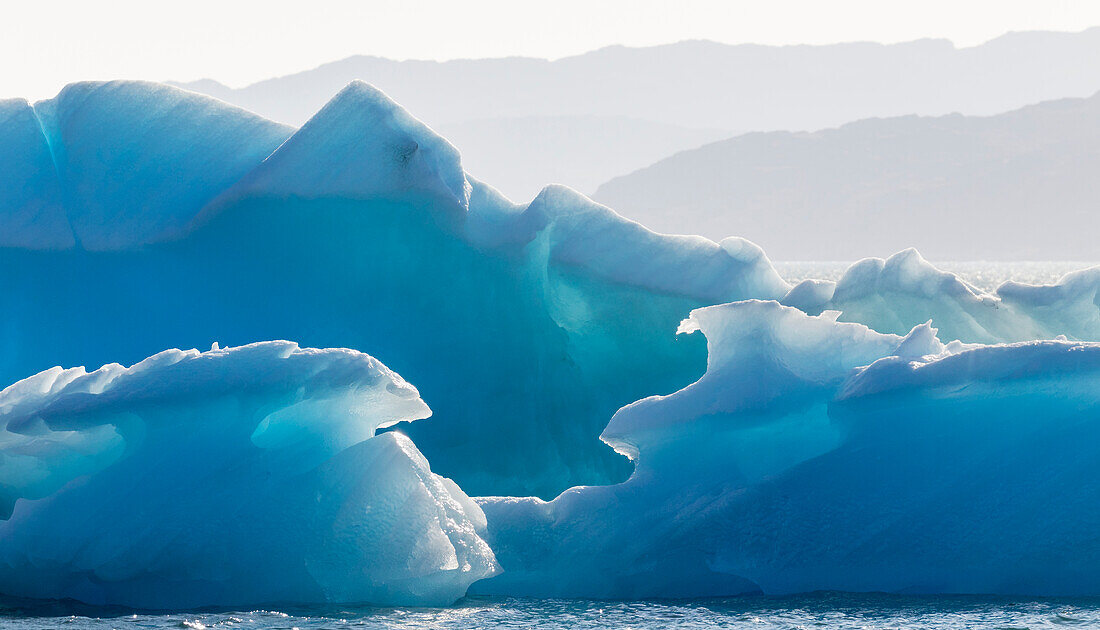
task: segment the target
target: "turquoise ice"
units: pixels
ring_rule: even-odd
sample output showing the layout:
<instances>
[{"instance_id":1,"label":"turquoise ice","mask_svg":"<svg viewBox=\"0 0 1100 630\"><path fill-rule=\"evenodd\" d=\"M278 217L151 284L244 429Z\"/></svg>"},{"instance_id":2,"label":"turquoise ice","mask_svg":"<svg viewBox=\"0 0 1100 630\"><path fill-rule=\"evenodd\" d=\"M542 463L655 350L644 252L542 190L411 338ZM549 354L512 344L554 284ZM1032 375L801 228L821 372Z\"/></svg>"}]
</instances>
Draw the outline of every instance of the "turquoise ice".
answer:
<instances>
[{"instance_id":1,"label":"turquoise ice","mask_svg":"<svg viewBox=\"0 0 1100 630\"><path fill-rule=\"evenodd\" d=\"M376 428L431 415L416 389L370 356L349 350L310 350L288 342L268 342L239 348L159 353L129 368L112 363L90 373L81 368L48 370L0 391L0 527L0 592L24 597L71 598L87 603L163 608L296 602L371 602L379 604L446 605L461 597L470 583L498 572L493 554L483 540L484 514L451 480L436 475L410 440L397 432L375 436Z\"/></svg>"},{"instance_id":2,"label":"turquoise ice","mask_svg":"<svg viewBox=\"0 0 1100 630\"><path fill-rule=\"evenodd\" d=\"M631 465L596 439L615 409L648 394L675 391L701 374L706 358L701 342L675 338L675 324L693 307L751 297L781 297L788 289L758 247L737 238L717 244L703 238L657 235L564 187L550 186L528 205L514 204L464 173L456 149L372 87L356 82L343 91L296 133L211 99L150 83L77 84L35 107L58 166L63 211L78 238L66 248L40 251L14 246L0 249L0 379L10 382L55 365L96 365L111 361L134 362L162 349L289 339L315 347L351 347L372 353L417 384L436 412L435 418L406 430L436 468L475 494L553 495L573 485L622 481ZM52 234L61 245L69 231L44 220L19 223L37 239ZM26 216L24 207L6 207L0 216Z\"/></svg>"},{"instance_id":3,"label":"turquoise ice","mask_svg":"<svg viewBox=\"0 0 1100 630\"><path fill-rule=\"evenodd\" d=\"M710 353L707 372L699 381L672 395L647 398L620 409L603 432L603 439L634 458L638 467L628 482L612 486L574 488L548 503L535 498L479 498L489 521L488 539L505 572L473 586L476 592L510 595L625 598L831 591L1080 595L1100 592L1100 549L1093 543L1100 507L1100 344L1044 341L988 346L940 343L927 323L902 336L879 334L859 324L836 322L834 312L814 317L774 302L748 301L695 310L680 331L705 333Z\"/></svg>"},{"instance_id":4,"label":"turquoise ice","mask_svg":"<svg viewBox=\"0 0 1100 630\"><path fill-rule=\"evenodd\" d=\"M145 82L76 83L48 102L0 102L0 383L16 383L0 395L0 593L148 607L255 604L267 601L449 604L466 593L593 597L684 597L819 590L1057 594L1100 594L1094 533L1100 522L1097 459L1100 272L1086 268L1045 287L1008 283L988 294L932 266L914 250L854 264L839 280L785 284L761 249L745 239L658 235L565 187L550 185L528 203L514 203L464 172L458 150L376 89L353 82L297 131L199 95ZM165 351L221 343L232 350ZM95 372L55 367L105 364Z\"/></svg>"}]
</instances>

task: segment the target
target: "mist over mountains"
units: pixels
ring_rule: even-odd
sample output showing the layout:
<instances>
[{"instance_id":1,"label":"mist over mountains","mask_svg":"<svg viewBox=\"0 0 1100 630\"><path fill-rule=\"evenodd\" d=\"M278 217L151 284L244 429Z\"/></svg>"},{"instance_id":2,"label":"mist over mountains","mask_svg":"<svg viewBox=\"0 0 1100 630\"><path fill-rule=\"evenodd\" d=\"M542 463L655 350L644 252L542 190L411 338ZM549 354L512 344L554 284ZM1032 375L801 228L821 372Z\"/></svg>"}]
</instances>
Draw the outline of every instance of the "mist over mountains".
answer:
<instances>
[{"instance_id":1,"label":"mist over mountains","mask_svg":"<svg viewBox=\"0 0 1100 630\"><path fill-rule=\"evenodd\" d=\"M179 85L223 99L280 122L300 125L348 82L358 78L377 86L432 126L480 119L538 116L622 116L689 127L746 131L819 129L867 117L911 114L934 115L956 112L977 115L997 113L1050 98L1086 96L1100 89L1100 68L1087 62L1100 54L1100 27L1077 33L1032 32L1010 33L976 47L956 48L950 41L929 39L897 44L855 43L815 46L729 45L706 41L690 41L644 48L611 47L553 61L521 57L446 61L399 61L358 55L311 70L232 89L209 80Z\"/></svg>"},{"instance_id":2,"label":"mist over mountains","mask_svg":"<svg viewBox=\"0 0 1100 630\"><path fill-rule=\"evenodd\" d=\"M681 153L601 186L593 198L658 231L677 230L710 237L736 233L757 242L776 260L845 260L862 255L885 255L911 245L936 260L1094 260L1097 256L1095 240L1100 221L1100 94L1086 99L1058 99L991 117L949 116L870 119L815 133L774 132L749 134Z\"/></svg>"},{"instance_id":3,"label":"mist over mountains","mask_svg":"<svg viewBox=\"0 0 1100 630\"><path fill-rule=\"evenodd\" d=\"M468 170L520 201L534 196L544 183L555 181L591 194L590 182L601 182L643 166L637 159L668 148L672 151L751 131L821 129L872 116L964 114L994 114L1052 98L1089 95L1100 88L1100 68L1086 61L1100 57L1100 27L1077 33L1030 32L1011 33L976 47L958 48L948 41L928 39L899 44L855 43L819 46L728 45L701 40L643 48L610 47L558 60L515 58L446 61L400 61L364 56L351 57L310 70L233 89L210 80L176 84L243 107L280 122L299 125L347 83L358 78L375 85L443 134L457 129ZM546 128L565 138L588 138L596 121L617 129L633 142L593 148L580 139L575 147L538 142L524 146L515 130L525 127L533 138ZM531 176L516 176L516 163ZM475 123L478 133L462 133Z\"/></svg>"},{"instance_id":4,"label":"mist over mountains","mask_svg":"<svg viewBox=\"0 0 1100 630\"><path fill-rule=\"evenodd\" d=\"M932 259L1095 259L1089 243L1070 244L1041 222L1057 216L1082 229L1092 229L1094 104L1068 101L997 118L979 119L1049 100L1093 95L1100 83L1100 27L1076 33L1013 32L976 47L958 48L948 41L929 39L897 44L853 43L819 46L728 45L698 40L645 48L612 47L553 61L520 57L440 62L351 57L312 70L233 89L211 80L180 84L286 123L298 125L350 80L361 79L376 85L459 147L468 172L518 201L530 200L549 182L566 184L657 230L720 237L736 233L756 240L776 259L847 259L917 246ZM1035 221L1039 237L1021 230L1001 239L991 221ZM832 131L736 137L749 132L819 130L882 117ZM933 234L957 225L955 235Z\"/></svg>"},{"instance_id":5,"label":"mist over mountains","mask_svg":"<svg viewBox=\"0 0 1100 630\"><path fill-rule=\"evenodd\" d=\"M731 133L717 129L701 129L618 116L533 116L512 118L492 118L443 124L436 129L463 151L463 163L472 174L484 178L513 199L523 201L533 198L548 182L563 183L589 194L610 178L642 168L675 153L729 137Z\"/></svg>"}]
</instances>

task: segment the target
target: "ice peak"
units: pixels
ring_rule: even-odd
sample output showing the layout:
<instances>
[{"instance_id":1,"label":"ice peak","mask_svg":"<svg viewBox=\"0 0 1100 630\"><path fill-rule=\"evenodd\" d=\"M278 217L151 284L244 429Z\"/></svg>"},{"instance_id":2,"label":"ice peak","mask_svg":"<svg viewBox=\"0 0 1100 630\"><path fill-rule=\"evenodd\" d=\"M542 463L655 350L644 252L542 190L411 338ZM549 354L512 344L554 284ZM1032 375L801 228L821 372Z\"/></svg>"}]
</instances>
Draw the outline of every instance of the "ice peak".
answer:
<instances>
[{"instance_id":1,"label":"ice peak","mask_svg":"<svg viewBox=\"0 0 1100 630\"><path fill-rule=\"evenodd\" d=\"M925 323L915 326L902 340L894 351L893 355L905 359L916 359L927 355L936 354L943 351L943 345L939 341L937 337L938 330L932 326L932 320L928 319Z\"/></svg>"},{"instance_id":2,"label":"ice peak","mask_svg":"<svg viewBox=\"0 0 1100 630\"><path fill-rule=\"evenodd\" d=\"M577 217L584 216L606 218L610 221L613 216L623 222L634 223L621 217L611 209L594 201L583 194L567 186L560 184L551 184L544 187L527 206L526 212L533 222L541 226L551 221L555 218L571 216Z\"/></svg>"},{"instance_id":3,"label":"ice peak","mask_svg":"<svg viewBox=\"0 0 1100 630\"><path fill-rule=\"evenodd\" d=\"M358 108L372 106L391 115L409 115L407 111L386 95L383 91L359 78L350 82L332 97L321 111L333 107L348 106Z\"/></svg>"},{"instance_id":4,"label":"ice peak","mask_svg":"<svg viewBox=\"0 0 1100 630\"><path fill-rule=\"evenodd\" d=\"M466 178L457 149L375 87L358 80L347 85L280 147L248 181L246 187L247 193L310 198L345 196L363 198L402 196L411 192L425 193L443 198L468 211L471 186Z\"/></svg>"},{"instance_id":5,"label":"ice peak","mask_svg":"<svg viewBox=\"0 0 1100 630\"><path fill-rule=\"evenodd\" d=\"M719 243L720 247L732 258L739 261L750 263L766 259L765 253L761 247L749 240L741 237L727 237Z\"/></svg>"},{"instance_id":6,"label":"ice peak","mask_svg":"<svg viewBox=\"0 0 1100 630\"><path fill-rule=\"evenodd\" d=\"M915 248L908 248L894 254L885 260L878 258L866 258L855 263L848 268L837 283L834 298L847 300L856 299L878 291L893 291L928 297L943 294L951 295L972 301L979 301L981 292L952 274L940 270L923 258Z\"/></svg>"},{"instance_id":7,"label":"ice peak","mask_svg":"<svg viewBox=\"0 0 1100 630\"><path fill-rule=\"evenodd\" d=\"M557 206L582 207L605 207L566 185L558 184L549 184L542 189L531 203L531 205L541 205L543 204Z\"/></svg>"}]
</instances>

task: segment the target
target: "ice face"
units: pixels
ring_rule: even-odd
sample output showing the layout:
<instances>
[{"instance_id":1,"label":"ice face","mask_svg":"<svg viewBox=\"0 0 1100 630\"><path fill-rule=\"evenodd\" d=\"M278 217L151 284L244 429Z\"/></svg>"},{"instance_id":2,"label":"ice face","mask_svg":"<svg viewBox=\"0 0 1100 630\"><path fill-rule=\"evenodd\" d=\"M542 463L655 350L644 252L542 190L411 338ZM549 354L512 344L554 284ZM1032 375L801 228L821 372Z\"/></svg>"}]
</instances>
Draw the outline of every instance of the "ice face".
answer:
<instances>
[{"instance_id":1,"label":"ice face","mask_svg":"<svg viewBox=\"0 0 1100 630\"><path fill-rule=\"evenodd\" d=\"M480 499L489 520L489 539L505 573L473 586L476 592L536 596L629 597L726 595L742 592L788 593L821 590L958 593L1084 594L1100 590L1092 525L1100 518L1098 477L1100 345L1053 341L994 346L942 345L926 323L903 337L879 334L860 325L835 321L835 312L813 317L772 302L744 302L695 310L680 331L705 333L710 354L707 373L696 383L672 395L643 399L618 411L603 438L636 459L636 472L625 484L572 489L549 503L531 499Z\"/></svg>"},{"instance_id":2,"label":"ice face","mask_svg":"<svg viewBox=\"0 0 1100 630\"><path fill-rule=\"evenodd\" d=\"M62 249L72 247L74 240L62 202L61 187L49 148L34 110L26 101L19 99L0 101L0 169L0 246L46 249Z\"/></svg>"},{"instance_id":3,"label":"ice face","mask_svg":"<svg viewBox=\"0 0 1100 630\"><path fill-rule=\"evenodd\" d=\"M1004 283L997 291L998 297L1012 309L1035 321L1043 323L1046 334L1038 338L1047 338L1062 334L1072 339L1089 340L1100 340L1100 266L1068 273L1054 285L1028 285L1012 282Z\"/></svg>"},{"instance_id":4,"label":"ice face","mask_svg":"<svg viewBox=\"0 0 1100 630\"><path fill-rule=\"evenodd\" d=\"M292 128L263 119L216 100L149 82L114 81L70 84L53 99L36 103L32 111L4 121L0 113L0 135L27 134L22 144L16 144L13 162L25 169L32 163L39 178L56 177L57 203L51 188L19 205L18 200L1 200L0 217L22 207L24 215L45 199L64 208L65 223L58 220L54 211L21 223L18 230L0 236L0 245L45 248L77 243L87 250L104 250L143 244L175 236L218 194L253 169L290 135ZM40 137L35 146L28 130L35 129Z\"/></svg>"},{"instance_id":5,"label":"ice face","mask_svg":"<svg viewBox=\"0 0 1100 630\"><path fill-rule=\"evenodd\" d=\"M347 350L307 350L286 341L206 352L168 350L128 368L113 364L87 374L83 369L51 370L17 383L0 393L0 503L8 512L0 523L0 592L20 596L76 599L90 603L162 608L290 602L368 602L409 605L447 605L463 595L469 583L498 571L492 552L479 536L486 524L480 509L451 481L434 474L410 440L399 432L373 436L377 427L426 417L431 413L414 388L370 356Z\"/></svg>"},{"instance_id":6,"label":"ice face","mask_svg":"<svg viewBox=\"0 0 1100 630\"><path fill-rule=\"evenodd\" d=\"M702 341L672 334L685 312L706 304L752 297L778 298L788 290L760 249L737 238L720 245L698 237L660 236L565 187L550 186L528 205L512 204L489 187L466 177L455 149L375 89L354 83L267 157L236 156L232 168L256 162L244 176L216 161L237 155L220 143L212 158L200 150L175 151L180 146L194 147L207 129L256 150L275 144L285 128L257 131L254 116L182 91L110 85L73 88L57 98L57 112L99 111L95 117L68 115L56 147L72 160L96 146L123 143L133 155L161 159L163 173L233 172L225 178L114 179L87 173L75 189L82 204L135 197L170 206L145 208L142 225L196 215L167 241L116 227L113 219L101 214L104 250L85 246L58 253L0 248L0 376L10 382L54 365L95 365L111 360L133 362L164 347L201 347L216 339L233 345L286 337L316 347L348 347L368 350L414 381L437 412L436 418L404 429L439 471L473 494L554 495L572 485L618 482L629 476L630 464L597 439L614 410L647 394L675 391L701 375L706 360ZM81 122L101 123L100 110L142 121L159 112L141 135L120 133L115 126L85 128ZM168 190L184 181L205 181L201 196L213 198L197 213ZM170 112L178 112L190 125L164 130Z\"/></svg>"}]
</instances>

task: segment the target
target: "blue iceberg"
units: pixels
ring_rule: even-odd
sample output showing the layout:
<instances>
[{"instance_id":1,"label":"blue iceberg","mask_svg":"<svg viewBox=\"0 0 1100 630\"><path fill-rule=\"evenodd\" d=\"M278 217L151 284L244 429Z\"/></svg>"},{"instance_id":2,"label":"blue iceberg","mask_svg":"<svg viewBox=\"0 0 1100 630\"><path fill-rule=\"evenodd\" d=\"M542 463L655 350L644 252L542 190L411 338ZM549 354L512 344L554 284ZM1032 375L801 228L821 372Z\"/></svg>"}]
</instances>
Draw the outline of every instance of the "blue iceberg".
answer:
<instances>
[{"instance_id":1,"label":"blue iceberg","mask_svg":"<svg viewBox=\"0 0 1100 630\"><path fill-rule=\"evenodd\" d=\"M76 83L48 102L0 101L0 380L16 383L0 393L0 593L148 607L363 601L384 604L447 605L468 592L547 597L677 597L828 590L961 593L1098 594L1100 388L1100 268L1082 270L1046 287L1007 283L988 294L929 264L914 250L856 263L837 281L783 282L761 249L747 240L658 235L567 188L549 185L528 203L515 203L464 172L458 150L376 89L353 82L298 130L276 124L212 99L153 83ZM215 341L234 347L202 353L162 348L204 347ZM94 372L54 366L107 364Z\"/></svg>"},{"instance_id":2,"label":"blue iceberg","mask_svg":"<svg viewBox=\"0 0 1100 630\"><path fill-rule=\"evenodd\" d=\"M488 539L505 572L473 587L476 592L531 596L631 597L727 595L741 592L790 593L824 590L923 593L1024 593L1034 595L1080 595L1100 592L1095 526L1100 520L1100 401L1100 344L1040 341L1003 345L942 344L926 322L903 336L876 333L860 324L836 322L836 312L813 317L773 302L751 301L696 309L680 332L703 331L711 351L707 371L699 381L673 395L645 398L618 411L602 438L637 461L631 480L614 486L575 488L548 502L533 498L481 498L489 523Z\"/></svg>"},{"instance_id":3,"label":"blue iceberg","mask_svg":"<svg viewBox=\"0 0 1100 630\"><path fill-rule=\"evenodd\" d=\"M837 282L808 279L791 288L781 302L815 315L825 311L839 311L841 321L862 323L877 331L903 334L919 323L932 320L942 339L976 343L999 343L1065 337L1072 340L1100 341L1100 266L1071 272L1054 285L1038 286L1007 282L989 295L952 274L938 270L912 248L885 259L869 258L854 263Z\"/></svg>"},{"instance_id":4,"label":"blue iceberg","mask_svg":"<svg viewBox=\"0 0 1100 630\"><path fill-rule=\"evenodd\" d=\"M426 460L406 436L392 432L375 435L376 428L431 415L415 388L373 358L350 350L308 350L288 342L270 342L205 352L171 350L154 355L129 368L112 363L95 371L50 369L0 391L0 506L0 592L24 597L72 598L88 603L163 608L295 602L369 602L381 604L446 605L461 597L470 583L498 572L493 554L481 537L486 524L483 513L452 481L432 473Z\"/></svg>"},{"instance_id":5,"label":"blue iceberg","mask_svg":"<svg viewBox=\"0 0 1100 630\"><path fill-rule=\"evenodd\" d=\"M349 347L371 352L416 384L436 411L435 418L404 429L437 468L472 493L553 496L572 485L619 482L630 474L630 464L597 439L615 409L646 395L677 390L698 377L706 365L704 344L672 334L678 321L694 307L752 297L779 298L788 290L759 248L735 237L718 244L702 238L657 235L564 187L552 186L523 206L465 175L456 149L379 92L363 83L351 84L296 132L205 97L149 83L78 84L33 107L57 166L60 206L37 222L23 206L0 207L0 219L27 222L27 229L57 237L48 252L21 247L31 236L0 249L0 382L10 382L52 366L132 362L168 347L204 347L215 341L233 345L288 338L313 347ZM17 153L41 166L42 151Z\"/></svg>"}]
</instances>

